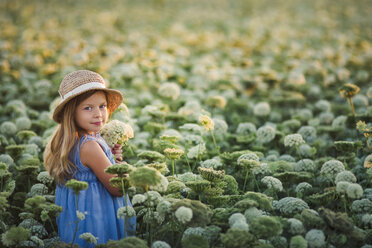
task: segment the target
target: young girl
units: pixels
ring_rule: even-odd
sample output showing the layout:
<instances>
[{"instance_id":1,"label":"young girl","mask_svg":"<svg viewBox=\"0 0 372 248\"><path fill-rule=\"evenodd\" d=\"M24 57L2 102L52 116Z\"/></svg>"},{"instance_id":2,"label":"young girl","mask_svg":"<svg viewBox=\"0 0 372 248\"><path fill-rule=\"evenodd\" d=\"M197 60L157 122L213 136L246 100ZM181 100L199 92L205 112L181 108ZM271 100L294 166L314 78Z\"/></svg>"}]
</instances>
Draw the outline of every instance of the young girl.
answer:
<instances>
[{"instance_id":1,"label":"young girl","mask_svg":"<svg viewBox=\"0 0 372 248\"><path fill-rule=\"evenodd\" d=\"M124 232L131 236L135 234L135 227L136 221L135 217L129 219L129 230L124 230L124 219L117 219L117 210L121 207L125 206L123 197L119 190L111 186L109 180L114 176L103 172L106 168L115 163L113 154L118 160L122 160L121 155L122 151L119 144L110 149L99 133L106 122L109 114L116 110L123 100L123 96L119 91L106 88L103 78L97 73L86 70L79 70L69 74L62 80L59 90L61 101L54 111L53 118L59 125L52 138L46 148L44 162L49 174L56 179L57 183L55 204L63 207L63 211L57 219L58 233L61 240L67 243L72 242L75 235L75 243L83 247L95 247L78 237L81 233L89 232L98 238L97 243L101 244L106 243L110 240L118 240L124 237ZM88 182L89 187L85 190L81 191L78 197L78 211L85 214L85 218L79 221L77 233L74 235L77 218L76 196L72 190L64 186L67 180L72 179Z\"/></svg>"}]
</instances>

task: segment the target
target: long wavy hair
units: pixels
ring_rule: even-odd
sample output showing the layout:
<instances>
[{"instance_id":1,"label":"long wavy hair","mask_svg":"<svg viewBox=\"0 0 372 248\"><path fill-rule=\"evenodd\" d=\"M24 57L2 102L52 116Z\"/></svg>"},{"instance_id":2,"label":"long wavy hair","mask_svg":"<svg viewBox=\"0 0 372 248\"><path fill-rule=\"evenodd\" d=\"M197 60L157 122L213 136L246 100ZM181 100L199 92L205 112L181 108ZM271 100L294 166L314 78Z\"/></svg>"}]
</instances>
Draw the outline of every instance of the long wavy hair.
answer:
<instances>
[{"instance_id":1,"label":"long wavy hair","mask_svg":"<svg viewBox=\"0 0 372 248\"><path fill-rule=\"evenodd\" d=\"M75 114L77 106L83 101L91 96L99 90L93 90L82 94L70 100L64 107L63 112L62 119L46 147L44 155L44 164L47 171L49 172L50 176L54 178L58 184L64 184L67 179L71 178L76 170L76 166L69 159L69 154L74 147L77 141L85 132L77 126L75 119Z\"/></svg>"}]
</instances>

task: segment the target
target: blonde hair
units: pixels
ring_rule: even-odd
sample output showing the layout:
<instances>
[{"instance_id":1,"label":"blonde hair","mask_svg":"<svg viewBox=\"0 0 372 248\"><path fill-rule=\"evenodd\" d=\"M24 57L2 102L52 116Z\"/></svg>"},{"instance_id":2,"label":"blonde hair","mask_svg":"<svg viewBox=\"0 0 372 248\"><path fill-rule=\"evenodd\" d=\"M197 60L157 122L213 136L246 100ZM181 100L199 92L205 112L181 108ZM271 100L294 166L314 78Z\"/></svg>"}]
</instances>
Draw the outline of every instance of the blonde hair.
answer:
<instances>
[{"instance_id":1,"label":"blonde hair","mask_svg":"<svg viewBox=\"0 0 372 248\"><path fill-rule=\"evenodd\" d=\"M75 118L75 112L78 105L83 101L91 96L99 90L93 90L84 93L72 99L64 106L61 121L58 126L51 139L46 146L44 157L44 164L51 177L55 179L57 183L65 183L67 179L71 178L76 170L76 166L69 159L69 155L79 137L83 136L83 130L76 125Z\"/></svg>"}]
</instances>

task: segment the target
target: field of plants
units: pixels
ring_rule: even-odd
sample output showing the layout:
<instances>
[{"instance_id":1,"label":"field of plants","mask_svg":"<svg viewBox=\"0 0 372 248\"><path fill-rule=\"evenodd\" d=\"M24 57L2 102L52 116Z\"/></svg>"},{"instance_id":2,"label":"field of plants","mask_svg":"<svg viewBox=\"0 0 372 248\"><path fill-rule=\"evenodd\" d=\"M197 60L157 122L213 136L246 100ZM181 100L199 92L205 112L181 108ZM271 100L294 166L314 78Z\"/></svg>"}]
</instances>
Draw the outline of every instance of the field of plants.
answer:
<instances>
[{"instance_id":1,"label":"field of plants","mask_svg":"<svg viewBox=\"0 0 372 248\"><path fill-rule=\"evenodd\" d=\"M73 247L59 240L56 219L62 208L54 204L56 184L45 170L43 163L44 149L57 125L50 116L59 100L58 87L63 77L74 70L87 69L100 73L113 89L121 90L125 103L110 117L132 126L135 135L123 146L123 155L129 175L124 187L134 206L120 210L118 218L137 215L137 228L135 236L103 244L88 232L77 237L99 247L149 247L153 248L264 247L286 248L372 247L372 3L366 0L356 1L306 0L302 1L204 0L72 1L42 0L2 0L0 7L0 247ZM120 168L113 167L111 172L119 174Z\"/></svg>"}]
</instances>

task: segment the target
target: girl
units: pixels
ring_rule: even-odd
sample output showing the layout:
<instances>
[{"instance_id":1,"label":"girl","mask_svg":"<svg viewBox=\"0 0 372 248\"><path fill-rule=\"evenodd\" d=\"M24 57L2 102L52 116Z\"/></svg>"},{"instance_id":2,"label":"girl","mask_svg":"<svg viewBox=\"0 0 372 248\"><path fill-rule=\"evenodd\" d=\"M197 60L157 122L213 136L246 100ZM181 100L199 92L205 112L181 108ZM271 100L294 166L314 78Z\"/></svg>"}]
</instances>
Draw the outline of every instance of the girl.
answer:
<instances>
[{"instance_id":1,"label":"girl","mask_svg":"<svg viewBox=\"0 0 372 248\"><path fill-rule=\"evenodd\" d=\"M110 240L118 240L124 237L124 232L131 236L135 234L135 217L129 219L129 230L124 230L124 220L116 217L117 209L124 206L124 200L119 190L111 186L109 180L114 176L103 172L106 168L115 163L113 153L120 161L122 151L119 144L110 149L99 133L106 122L109 114L116 110L123 100L123 96L119 91L106 88L102 76L94 72L86 70L79 70L69 74L62 80L59 90L61 101L54 111L53 118L59 125L51 140L46 147L44 160L45 166L49 173L57 182L55 203L63 207L63 211L57 219L58 233L61 240L67 243L72 242L75 230L75 221L77 221L76 197L71 189L64 186L67 180L72 178L89 183L88 189L81 191L79 197L78 211L85 214L85 218L80 218L78 229L74 243L78 244L82 247L94 247L94 246L78 238L81 233L89 232L99 239L96 241L100 244L106 243Z\"/></svg>"}]
</instances>

